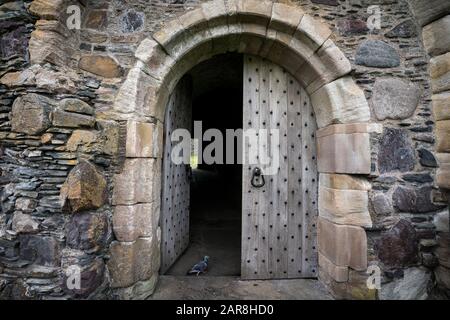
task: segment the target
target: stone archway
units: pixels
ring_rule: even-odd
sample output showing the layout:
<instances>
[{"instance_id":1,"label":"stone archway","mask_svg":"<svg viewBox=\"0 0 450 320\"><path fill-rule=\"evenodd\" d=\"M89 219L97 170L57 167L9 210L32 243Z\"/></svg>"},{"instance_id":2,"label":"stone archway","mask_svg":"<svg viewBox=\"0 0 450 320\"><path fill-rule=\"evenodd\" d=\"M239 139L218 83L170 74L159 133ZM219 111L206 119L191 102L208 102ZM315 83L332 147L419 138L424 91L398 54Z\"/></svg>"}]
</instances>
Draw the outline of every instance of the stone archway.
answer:
<instances>
[{"instance_id":1,"label":"stone archway","mask_svg":"<svg viewBox=\"0 0 450 320\"><path fill-rule=\"evenodd\" d=\"M348 282L355 272L364 272L367 268L367 239L364 227L372 226L368 205L368 191L371 185L364 177L372 172L370 134L379 133L381 127L370 123L370 111L364 94L349 75L352 66L333 41L331 31L323 24L296 8L284 4L255 0L214 0L169 22L158 32L141 43L135 54L136 64L130 71L116 98L113 119L127 121L126 157L122 172L115 176L113 203L115 207L113 227L117 240L111 246L111 258L108 264L113 288L125 288L141 281L152 284L156 282L159 266L159 233L158 226L161 185L162 122L164 118L164 110L170 93L183 75L195 65L217 54L228 52L237 52L261 56L283 67L293 74L310 95L317 119L318 167L320 173L318 238L319 246L319 277L334 291L345 296L345 292L353 290Z\"/></svg>"}]
</instances>

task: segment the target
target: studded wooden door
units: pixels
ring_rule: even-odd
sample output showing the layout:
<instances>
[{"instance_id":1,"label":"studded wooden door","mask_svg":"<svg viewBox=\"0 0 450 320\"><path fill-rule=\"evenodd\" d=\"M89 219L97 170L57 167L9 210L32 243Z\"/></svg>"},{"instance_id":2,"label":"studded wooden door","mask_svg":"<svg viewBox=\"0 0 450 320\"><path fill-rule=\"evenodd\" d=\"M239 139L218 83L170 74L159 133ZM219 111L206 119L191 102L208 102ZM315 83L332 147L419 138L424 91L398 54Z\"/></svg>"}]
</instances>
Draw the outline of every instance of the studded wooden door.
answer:
<instances>
[{"instance_id":1,"label":"studded wooden door","mask_svg":"<svg viewBox=\"0 0 450 320\"><path fill-rule=\"evenodd\" d=\"M166 112L164 128L164 149L161 209L161 228L162 232L161 249L161 273L165 273L185 250L189 243L189 218L190 192L189 165L183 164L175 164L172 160L171 156L174 145L179 142L171 142L172 133L177 129L184 129L191 130L192 110L192 87L190 78L184 77L179 83L170 97Z\"/></svg>"},{"instance_id":2,"label":"studded wooden door","mask_svg":"<svg viewBox=\"0 0 450 320\"><path fill-rule=\"evenodd\" d=\"M249 153L253 150L259 150L256 158L256 163L243 162L243 211L241 275L243 279L272 279L317 277L316 221L318 213L317 205L318 177L316 166L316 144L315 140L316 122L308 94L291 75L280 67L259 57L244 56L244 118L243 129L256 129L257 139L244 139L244 159L251 159ZM279 165L273 174L265 172L271 167L265 166L261 159L265 152L272 157L272 161L278 157ZM255 167L261 167L265 184L261 188L262 177L254 176ZM273 139L277 132L280 139ZM256 187L251 184L252 178ZM256 144L260 149L255 149Z\"/></svg>"}]
</instances>

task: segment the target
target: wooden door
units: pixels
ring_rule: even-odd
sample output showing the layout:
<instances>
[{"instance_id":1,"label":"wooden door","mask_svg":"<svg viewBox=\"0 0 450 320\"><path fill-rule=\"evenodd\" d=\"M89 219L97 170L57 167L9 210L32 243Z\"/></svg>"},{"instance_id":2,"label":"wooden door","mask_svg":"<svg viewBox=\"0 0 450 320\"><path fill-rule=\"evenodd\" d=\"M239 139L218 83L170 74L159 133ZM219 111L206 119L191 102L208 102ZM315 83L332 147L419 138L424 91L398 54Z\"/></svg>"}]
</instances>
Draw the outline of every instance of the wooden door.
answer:
<instances>
[{"instance_id":1,"label":"wooden door","mask_svg":"<svg viewBox=\"0 0 450 320\"><path fill-rule=\"evenodd\" d=\"M161 217L160 223L162 232L161 251L162 255L161 260L161 272L163 275L186 249L189 243L189 217L190 195L190 169L189 165L183 164L174 164L171 159L172 149L177 142L171 142L171 136L174 130L179 129L186 129L191 131L192 113L192 86L190 78L184 77L179 83L170 97L166 111L164 127L164 150L162 182Z\"/></svg>"},{"instance_id":2,"label":"wooden door","mask_svg":"<svg viewBox=\"0 0 450 320\"><path fill-rule=\"evenodd\" d=\"M243 169L243 191L242 262L241 271L243 279L272 279L317 277L316 221L318 213L317 205L318 177L316 165L316 145L315 140L316 122L308 94L291 75L280 67L264 59L246 55L244 59L244 108L243 124L244 132L248 129L256 129L259 133L256 140L244 139L244 158L249 159L251 150L255 150L255 145L260 148L255 164L244 162ZM265 152L275 158L278 152L279 166L274 174L266 175L264 171L268 169L261 160ZM260 167L266 184L259 188L252 185L251 181L255 167ZM265 134L259 129L278 129L279 139L274 141L269 134ZM255 177L256 186L262 183L262 178Z\"/></svg>"}]
</instances>

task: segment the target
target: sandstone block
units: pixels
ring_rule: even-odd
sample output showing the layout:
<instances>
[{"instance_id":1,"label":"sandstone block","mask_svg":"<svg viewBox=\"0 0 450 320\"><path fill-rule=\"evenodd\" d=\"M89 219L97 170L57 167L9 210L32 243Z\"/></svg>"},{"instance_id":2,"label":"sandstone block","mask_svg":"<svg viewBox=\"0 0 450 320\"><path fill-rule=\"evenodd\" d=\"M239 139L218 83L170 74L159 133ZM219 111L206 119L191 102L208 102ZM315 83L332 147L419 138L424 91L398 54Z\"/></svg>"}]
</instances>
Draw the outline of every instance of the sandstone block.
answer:
<instances>
[{"instance_id":1,"label":"sandstone block","mask_svg":"<svg viewBox=\"0 0 450 320\"><path fill-rule=\"evenodd\" d=\"M450 120L450 92L442 92L444 93L435 94L432 96L433 106L433 110L434 118L436 121L443 120Z\"/></svg>"},{"instance_id":2,"label":"sandstone block","mask_svg":"<svg viewBox=\"0 0 450 320\"><path fill-rule=\"evenodd\" d=\"M441 152L450 153L450 120L445 120L443 121L436 121L436 150L437 152Z\"/></svg>"},{"instance_id":3,"label":"sandstone block","mask_svg":"<svg viewBox=\"0 0 450 320\"><path fill-rule=\"evenodd\" d=\"M160 158L162 155L163 126L159 123L144 123L129 120L127 124L126 156L132 158Z\"/></svg>"},{"instance_id":4,"label":"sandstone block","mask_svg":"<svg viewBox=\"0 0 450 320\"><path fill-rule=\"evenodd\" d=\"M315 111L318 127L322 128L330 124L365 122L370 121L370 111L367 101L363 92L356 84L351 77L343 77L325 85L311 95L311 101Z\"/></svg>"},{"instance_id":5,"label":"sandstone block","mask_svg":"<svg viewBox=\"0 0 450 320\"><path fill-rule=\"evenodd\" d=\"M334 264L327 258L323 255L319 253L318 255L319 267L324 271L333 279L337 282L347 282L348 280L348 267L341 267Z\"/></svg>"},{"instance_id":6,"label":"sandstone block","mask_svg":"<svg viewBox=\"0 0 450 320\"><path fill-rule=\"evenodd\" d=\"M363 228L354 226L338 225L320 217L318 219L318 234L319 252L335 265L341 267L349 267L355 270L361 271L367 269L367 239L366 234Z\"/></svg>"},{"instance_id":7,"label":"sandstone block","mask_svg":"<svg viewBox=\"0 0 450 320\"><path fill-rule=\"evenodd\" d=\"M160 208L157 202L146 204L139 204L128 206L116 206L113 217L113 227L116 238L120 241L131 242L136 240L141 237L149 237L156 236L156 232L159 221Z\"/></svg>"},{"instance_id":8,"label":"sandstone block","mask_svg":"<svg viewBox=\"0 0 450 320\"><path fill-rule=\"evenodd\" d=\"M137 159L126 159L122 173L115 175L114 181L113 204L118 205L129 205L139 203L152 203L156 198L154 185L155 183L154 179L157 165L155 159L139 158Z\"/></svg>"},{"instance_id":9,"label":"sandstone block","mask_svg":"<svg viewBox=\"0 0 450 320\"><path fill-rule=\"evenodd\" d=\"M439 164L439 169L437 170L436 177L436 182L439 187L447 189L450 189L450 154L446 153L438 153L437 156Z\"/></svg>"},{"instance_id":10,"label":"sandstone block","mask_svg":"<svg viewBox=\"0 0 450 320\"><path fill-rule=\"evenodd\" d=\"M333 126L317 131L317 148L318 170L322 173L336 173L359 174L369 174L371 169L370 142L370 135L368 131L370 127L364 125L360 126L360 132L352 132L358 126L352 125L333 125Z\"/></svg>"},{"instance_id":11,"label":"sandstone block","mask_svg":"<svg viewBox=\"0 0 450 320\"><path fill-rule=\"evenodd\" d=\"M359 185L361 183L357 179L352 183L351 181L352 177L344 175L333 175L321 174L320 176L318 208L319 206L319 216L332 222L339 224L360 226L367 227L372 227L372 222L368 208L368 194L367 190L361 189ZM335 182L334 185L339 188L330 188L330 175ZM341 180L341 176L343 176L341 184L336 180Z\"/></svg>"},{"instance_id":12,"label":"sandstone block","mask_svg":"<svg viewBox=\"0 0 450 320\"><path fill-rule=\"evenodd\" d=\"M111 244L110 249L110 255L111 257L107 265L111 276L111 288L120 288L128 287L139 281L142 281L150 279L154 273L155 263L159 259L160 251L154 238L141 238L133 242L120 242L116 241Z\"/></svg>"},{"instance_id":13,"label":"sandstone block","mask_svg":"<svg viewBox=\"0 0 450 320\"><path fill-rule=\"evenodd\" d=\"M433 93L437 93L445 91L450 89L450 52L439 56L434 57L430 59L430 70L431 82Z\"/></svg>"},{"instance_id":14,"label":"sandstone block","mask_svg":"<svg viewBox=\"0 0 450 320\"><path fill-rule=\"evenodd\" d=\"M448 15L427 25L423 28L422 33L423 42L426 50L429 55L434 56L440 55L450 51L450 35L448 31L450 28L450 15Z\"/></svg>"},{"instance_id":15,"label":"sandstone block","mask_svg":"<svg viewBox=\"0 0 450 320\"><path fill-rule=\"evenodd\" d=\"M411 0L410 5L415 17L418 22L422 27L435 20L450 13L450 3L446 0L431 0L427 1L419 0Z\"/></svg>"}]
</instances>

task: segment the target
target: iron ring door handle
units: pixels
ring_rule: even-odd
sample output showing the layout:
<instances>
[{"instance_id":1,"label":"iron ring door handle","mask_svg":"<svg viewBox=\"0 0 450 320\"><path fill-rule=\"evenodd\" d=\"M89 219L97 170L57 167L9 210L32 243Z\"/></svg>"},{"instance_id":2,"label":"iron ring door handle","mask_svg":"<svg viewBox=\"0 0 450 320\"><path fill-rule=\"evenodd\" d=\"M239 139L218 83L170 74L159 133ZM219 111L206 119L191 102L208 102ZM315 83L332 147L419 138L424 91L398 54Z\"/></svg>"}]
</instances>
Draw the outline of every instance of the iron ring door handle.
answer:
<instances>
[{"instance_id":1,"label":"iron ring door handle","mask_svg":"<svg viewBox=\"0 0 450 320\"><path fill-rule=\"evenodd\" d=\"M260 188L264 186L265 184L265 179L261 169L259 167L255 167L253 170L251 182L252 186L256 188ZM258 182L257 184L256 180L260 180L259 184Z\"/></svg>"}]
</instances>

